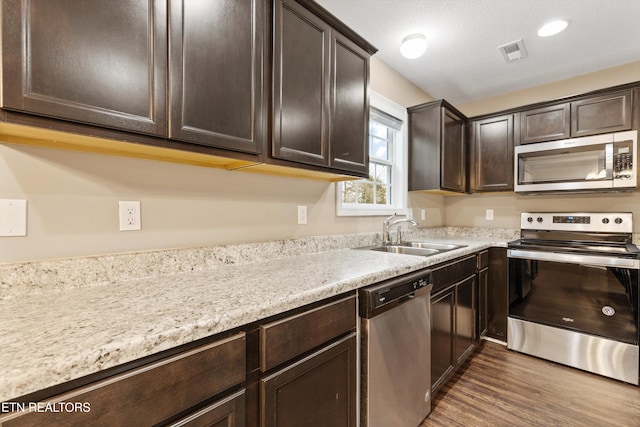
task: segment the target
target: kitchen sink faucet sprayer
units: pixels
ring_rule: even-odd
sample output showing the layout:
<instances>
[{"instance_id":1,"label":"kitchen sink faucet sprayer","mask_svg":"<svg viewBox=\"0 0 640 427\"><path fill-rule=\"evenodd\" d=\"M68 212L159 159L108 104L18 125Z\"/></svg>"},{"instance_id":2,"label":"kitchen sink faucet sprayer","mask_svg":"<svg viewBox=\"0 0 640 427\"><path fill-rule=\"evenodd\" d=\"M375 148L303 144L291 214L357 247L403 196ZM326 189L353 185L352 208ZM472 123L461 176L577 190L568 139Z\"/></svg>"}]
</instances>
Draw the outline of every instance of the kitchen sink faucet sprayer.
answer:
<instances>
[{"instance_id":1,"label":"kitchen sink faucet sprayer","mask_svg":"<svg viewBox=\"0 0 640 427\"><path fill-rule=\"evenodd\" d=\"M402 223L406 222L414 226L420 225L415 221L411 219L404 218L396 219L397 213L395 213L383 221L383 238L382 245L391 245L390 232L391 227L395 226ZM401 243L401 239L400 228L398 231L397 244Z\"/></svg>"}]
</instances>

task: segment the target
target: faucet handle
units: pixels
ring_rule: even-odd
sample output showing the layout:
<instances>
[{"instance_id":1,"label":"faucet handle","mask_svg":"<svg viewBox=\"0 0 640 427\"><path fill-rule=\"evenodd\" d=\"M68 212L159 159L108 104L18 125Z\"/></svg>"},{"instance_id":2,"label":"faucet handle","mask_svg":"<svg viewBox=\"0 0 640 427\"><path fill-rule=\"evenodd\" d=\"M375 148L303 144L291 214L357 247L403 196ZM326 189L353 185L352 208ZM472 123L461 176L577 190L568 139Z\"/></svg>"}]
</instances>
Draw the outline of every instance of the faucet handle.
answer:
<instances>
[{"instance_id":1,"label":"faucet handle","mask_svg":"<svg viewBox=\"0 0 640 427\"><path fill-rule=\"evenodd\" d=\"M387 224L397 216L397 213L394 212L391 216L387 217L383 222L385 224Z\"/></svg>"}]
</instances>

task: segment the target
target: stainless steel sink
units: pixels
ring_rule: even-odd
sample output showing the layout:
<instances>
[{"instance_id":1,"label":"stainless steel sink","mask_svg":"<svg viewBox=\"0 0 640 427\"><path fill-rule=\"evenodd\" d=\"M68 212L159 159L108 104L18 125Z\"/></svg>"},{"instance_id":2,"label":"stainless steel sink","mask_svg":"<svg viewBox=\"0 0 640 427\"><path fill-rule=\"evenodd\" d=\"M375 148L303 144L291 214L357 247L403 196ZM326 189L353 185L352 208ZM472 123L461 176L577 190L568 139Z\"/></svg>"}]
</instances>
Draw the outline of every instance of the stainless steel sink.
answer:
<instances>
[{"instance_id":1,"label":"stainless steel sink","mask_svg":"<svg viewBox=\"0 0 640 427\"><path fill-rule=\"evenodd\" d=\"M401 245L387 245L383 246L378 246L370 248L369 249L376 251L388 252L392 253L425 256L433 255L441 252L441 251L434 249L414 247Z\"/></svg>"},{"instance_id":2,"label":"stainless steel sink","mask_svg":"<svg viewBox=\"0 0 640 427\"><path fill-rule=\"evenodd\" d=\"M416 248L434 249L440 251L447 251L465 247L467 245L448 244L444 243L422 242L403 242L399 245Z\"/></svg>"},{"instance_id":3,"label":"stainless steel sink","mask_svg":"<svg viewBox=\"0 0 640 427\"><path fill-rule=\"evenodd\" d=\"M413 255L422 256L429 256L449 251L460 248L466 247L466 245L426 242L403 242L396 245L384 245L362 248L377 251L392 253Z\"/></svg>"}]
</instances>

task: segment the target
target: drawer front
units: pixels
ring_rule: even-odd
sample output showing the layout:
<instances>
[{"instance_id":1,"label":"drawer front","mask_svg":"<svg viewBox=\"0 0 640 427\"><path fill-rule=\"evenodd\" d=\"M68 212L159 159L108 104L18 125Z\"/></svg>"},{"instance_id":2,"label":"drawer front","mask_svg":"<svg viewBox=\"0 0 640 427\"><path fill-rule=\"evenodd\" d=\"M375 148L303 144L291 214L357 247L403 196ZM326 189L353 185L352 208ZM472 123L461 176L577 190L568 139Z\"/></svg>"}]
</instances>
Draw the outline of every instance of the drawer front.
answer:
<instances>
[{"instance_id":1,"label":"drawer front","mask_svg":"<svg viewBox=\"0 0 640 427\"><path fill-rule=\"evenodd\" d=\"M439 290L464 279L475 273L477 264L476 255L470 256L433 269L432 272L433 284L432 294L435 294Z\"/></svg>"},{"instance_id":2,"label":"drawer front","mask_svg":"<svg viewBox=\"0 0 640 427\"><path fill-rule=\"evenodd\" d=\"M129 425L152 425L167 419L245 380L245 369L246 339L244 332L221 341L215 342L116 376L56 397L43 403L64 409L60 412L40 412L14 413L0 420L1 426L44 426ZM80 405L75 411L71 405Z\"/></svg>"},{"instance_id":3,"label":"drawer front","mask_svg":"<svg viewBox=\"0 0 640 427\"><path fill-rule=\"evenodd\" d=\"M260 368L264 372L346 333L355 329L356 323L356 300L353 296L303 313L261 326L260 331Z\"/></svg>"}]
</instances>

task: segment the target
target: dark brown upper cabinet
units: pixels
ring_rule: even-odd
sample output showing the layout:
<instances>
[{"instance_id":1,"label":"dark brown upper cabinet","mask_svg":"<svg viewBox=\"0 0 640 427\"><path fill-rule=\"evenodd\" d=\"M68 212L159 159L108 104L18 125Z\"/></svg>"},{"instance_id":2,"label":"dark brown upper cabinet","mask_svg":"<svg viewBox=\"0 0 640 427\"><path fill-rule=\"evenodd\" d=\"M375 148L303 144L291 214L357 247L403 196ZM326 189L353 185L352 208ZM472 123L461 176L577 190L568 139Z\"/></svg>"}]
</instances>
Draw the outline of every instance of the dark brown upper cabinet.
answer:
<instances>
[{"instance_id":1,"label":"dark brown upper cabinet","mask_svg":"<svg viewBox=\"0 0 640 427\"><path fill-rule=\"evenodd\" d=\"M555 105L524 111L520 113L520 144L525 144L563 139L570 137L571 124L570 103L562 103L564 104Z\"/></svg>"},{"instance_id":2,"label":"dark brown upper cabinet","mask_svg":"<svg viewBox=\"0 0 640 427\"><path fill-rule=\"evenodd\" d=\"M556 103L531 109L520 109L520 129L518 144L534 143L620 131L632 129L634 117L632 89L620 91L601 91L597 94L576 97L563 103Z\"/></svg>"},{"instance_id":3,"label":"dark brown upper cabinet","mask_svg":"<svg viewBox=\"0 0 640 427\"><path fill-rule=\"evenodd\" d=\"M167 75L167 1L121 1L116 8L112 3L98 0L80 2L69 0L2 0L2 80L2 108L141 133L165 136L167 127L166 99Z\"/></svg>"},{"instance_id":4,"label":"dark brown upper cabinet","mask_svg":"<svg viewBox=\"0 0 640 427\"><path fill-rule=\"evenodd\" d=\"M466 158L465 129L466 117L444 100L439 100L408 108L409 122L409 191L428 190L463 193L467 191Z\"/></svg>"},{"instance_id":5,"label":"dark brown upper cabinet","mask_svg":"<svg viewBox=\"0 0 640 427\"><path fill-rule=\"evenodd\" d=\"M631 90L624 91L589 97L571 102L571 135L575 137L604 133L621 131L631 129L632 119L632 110L631 106L632 96Z\"/></svg>"},{"instance_id":6,"label":"dark brown upper cabinet","mask_svg":"<svg viewBox=\"0 0 640 427\"><path fill-rule=\"evenodd\" d=\"M266 1L262 0L191 2L187 0L171 0L170 5L170 41L169 45L170 95L170 117L169 138L210 146L260 154L266 140L267 87L264 70L268 45Z\"/></svg>"},{"instance_id":7,"label":"dark brown upper cabinet","mask_svg":"<svg viewBox=\"0 0 640 427\"><path fill-rule=\"evenodd\" d=\"M513 150L514 142L514 113L477 120L470 123L470 147L471 155L470 168L471 192L482 192L505 191L513 190L514 166Z\"/></svg>"},{"instance_id":8,"label":"dark brown upper cabinet","mask_svg":"<svg viewBox=\"0 0 640 427\"><path fill-rule=\"evenodd\" d=\"M274 6L273 111L274 115L272 153L274 158L357 173L365 177L368 173L368 107L369 57L376 49L368 45L356 44L351 37L346 37L332 25L314 2L289 0L275 0Z\"/></svg>"}]
</instances>

